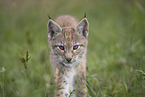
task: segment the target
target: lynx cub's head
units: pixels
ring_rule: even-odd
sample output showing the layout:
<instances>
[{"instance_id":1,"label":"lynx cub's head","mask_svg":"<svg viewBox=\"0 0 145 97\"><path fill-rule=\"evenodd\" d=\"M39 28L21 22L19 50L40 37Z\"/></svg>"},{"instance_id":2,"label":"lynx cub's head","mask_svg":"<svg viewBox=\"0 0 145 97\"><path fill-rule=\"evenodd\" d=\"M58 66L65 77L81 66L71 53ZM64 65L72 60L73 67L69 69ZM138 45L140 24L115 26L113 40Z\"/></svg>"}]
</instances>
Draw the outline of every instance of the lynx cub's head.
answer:
<instances>
[{"instance_id":1,"label":"lynx cub's head","mask_svg":"<svg viewBox=\"0 0 145 97\"><path fill-rule=\"evenodd\" d=\"M86 54L87 45L88 41L87 42L88 34L88 29L89 25L87 20L88 19L84 18L79 22L75 22L76 24L75 26L71 26L71 22L72 24L74 21L67 19L68 20L62 19L62 21L58 23L50 19L48 22L48 35L49 45L51 50L51 54L52 52L59 63L65 66L69 66L72 67L72 65L77 64L80 60L82 58L83 54ZM61 26L64 24L65 24L65 26ZM68 22L67 23L67 24L64 23Z\"/></svg>"}]
</instances>

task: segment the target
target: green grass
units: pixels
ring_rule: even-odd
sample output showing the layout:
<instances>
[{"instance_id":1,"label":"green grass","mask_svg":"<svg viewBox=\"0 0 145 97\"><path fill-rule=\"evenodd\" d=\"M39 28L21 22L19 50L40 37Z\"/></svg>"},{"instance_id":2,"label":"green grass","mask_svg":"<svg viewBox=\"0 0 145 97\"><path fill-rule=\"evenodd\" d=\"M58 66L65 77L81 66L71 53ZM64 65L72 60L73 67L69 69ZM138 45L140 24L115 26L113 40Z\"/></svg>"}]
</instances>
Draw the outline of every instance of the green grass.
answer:
<instances>
[{"instance_id":1,"label":"green grass","mask_svg":"<svg viewBox=\"0 0 145 97\"><path fill-rule=\"evenodd\" d=\"M70 14L76 16L80 20L83 16L86 11L87 17L90 25L89 30L89 42L88 46L87 59L87 82L88 92L87 94L93 97L144 97L145 95L145 28L145 1L141 0L74 0L60 0L62 1L54 0L11 0L1 0L0 3L0 66L0 97L53 97L53 91L54 89L52 72L50 63L49 62L49 49L47 35L47 31L48 13L52 19L61 14ZM25 58L27 49L29 50L29 54L32 58L24 65L23 61L22 63L19 56L23 56ZM24 66L27 65L27 70Z\"/></svg>"}]
</instances>

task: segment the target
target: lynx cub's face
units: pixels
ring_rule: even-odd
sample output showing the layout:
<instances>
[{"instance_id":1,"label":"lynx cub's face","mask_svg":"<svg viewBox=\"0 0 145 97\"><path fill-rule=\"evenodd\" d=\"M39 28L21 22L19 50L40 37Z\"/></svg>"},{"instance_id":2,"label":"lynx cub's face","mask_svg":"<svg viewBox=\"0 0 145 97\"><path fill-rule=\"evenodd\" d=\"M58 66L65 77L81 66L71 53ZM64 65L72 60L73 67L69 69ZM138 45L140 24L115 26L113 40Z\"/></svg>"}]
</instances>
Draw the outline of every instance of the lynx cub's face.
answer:
<instances>
[{"instance_id":1,"label":"lynx cub's face","mask_svg":"<svg viewBox=\"0 0 145 97\"><path fill-rule=\"evenodd\" d=\"M63 65L71 67L77 64L77 62L79 62L83 55L86 51L87 45L88 29L88 22L86 18L84 18L75 26L77 27L61 27L54 21L50 19L48 23L48 34L49 44L50 48L58 62Z\"/></svg>"}]
</instances>

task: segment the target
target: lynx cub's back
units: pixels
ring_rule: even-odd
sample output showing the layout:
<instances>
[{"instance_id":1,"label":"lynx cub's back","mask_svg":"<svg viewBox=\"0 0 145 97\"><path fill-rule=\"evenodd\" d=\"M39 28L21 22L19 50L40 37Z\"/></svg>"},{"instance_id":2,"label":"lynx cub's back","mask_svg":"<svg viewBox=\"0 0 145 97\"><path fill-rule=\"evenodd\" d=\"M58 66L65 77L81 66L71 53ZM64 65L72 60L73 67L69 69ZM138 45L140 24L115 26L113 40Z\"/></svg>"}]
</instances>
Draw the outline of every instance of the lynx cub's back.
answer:
<instances>
[{"instance_id":1,"label":"lynx cub's back","mask_svg":"<svg viewBox=\"0 0 145 97\"><path fill-rule=\"evenodd\" d=\"M88 22L86 18L83 18L79 23L78 21L75 17L68 15L64 15L57 17L54 22L51 18L48 22L48 38L50 50L50 61L52 66L55 84L55 89L54 96L57 97L68 97L71 90L72 91L75 89L77 89L77 91L73 93L72 97L86 97L86 88L85 84L86 68L86 55L87 47L88 39L87 41L88 35ZM77 81L79 86L76 85L76 83ZM77 77L78 75L78 79Z\"/></svg>"}]
</instances>

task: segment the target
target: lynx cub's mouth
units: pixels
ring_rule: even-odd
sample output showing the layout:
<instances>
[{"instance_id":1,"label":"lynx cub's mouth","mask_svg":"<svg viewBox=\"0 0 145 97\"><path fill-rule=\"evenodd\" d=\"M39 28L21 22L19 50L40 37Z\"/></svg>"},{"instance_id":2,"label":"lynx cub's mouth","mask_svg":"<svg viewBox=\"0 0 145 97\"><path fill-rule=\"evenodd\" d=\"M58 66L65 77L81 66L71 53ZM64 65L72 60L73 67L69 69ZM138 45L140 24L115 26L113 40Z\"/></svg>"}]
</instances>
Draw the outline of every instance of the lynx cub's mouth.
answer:
<instances>
[{"instance_id":1,"label":"lynx cub's mouth","mask_svg":"<svg viewBox=\"0 0 145 97\"><path fill-rule=\"evenodd\" d=\"M68 63L64 62L62 63L63 65L69 67L67 66L72 67L74 63L75 62Z\"/></svg>"},{"instance_id":2,"label":"lynx cub's mouth","mask_svg":"<svg viewBox=\"0 0 145 97\"><path fill-rule=\"evenodd\" d=\"M68 62L67 59L64 60L67 60L63 62L62 64L65 66L71 66L71 67L76 63L75 59L70 59L72 60Z\"/></svg>"}]
</instances>

